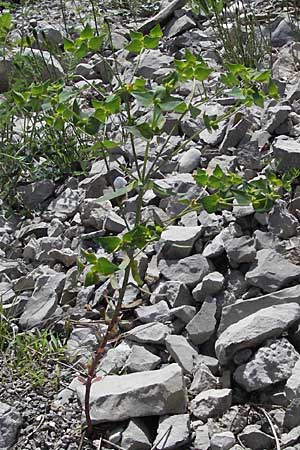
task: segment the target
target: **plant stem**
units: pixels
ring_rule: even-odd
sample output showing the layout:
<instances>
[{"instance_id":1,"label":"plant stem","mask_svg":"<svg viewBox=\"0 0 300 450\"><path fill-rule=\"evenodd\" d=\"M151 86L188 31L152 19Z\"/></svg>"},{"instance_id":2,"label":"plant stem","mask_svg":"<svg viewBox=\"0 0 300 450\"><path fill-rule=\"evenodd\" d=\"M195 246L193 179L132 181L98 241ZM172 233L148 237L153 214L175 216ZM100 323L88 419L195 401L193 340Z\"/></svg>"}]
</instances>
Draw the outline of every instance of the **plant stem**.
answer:
<instances>
[{"instance_id":1,"label":"plant stem","mask_svg":"<svg viewBox=\"0 0 300 450\"><path fill-rule=\"evenodd\" d=\"M120 291L119 296L114 312L107 329L102 341L98 347L95 353L87 375L85 395L85 414L87 425L87 430L88 434L92 434L93 426L90 414L90 395L92 383L95 377L97 368L100 361L103 355L111 334L118 320L118 317L122 306L122 302L126 292L127 286L129 280L130 270L130 264L128 264L125 270L123 282Z\"/></svg>"}]
</instances>

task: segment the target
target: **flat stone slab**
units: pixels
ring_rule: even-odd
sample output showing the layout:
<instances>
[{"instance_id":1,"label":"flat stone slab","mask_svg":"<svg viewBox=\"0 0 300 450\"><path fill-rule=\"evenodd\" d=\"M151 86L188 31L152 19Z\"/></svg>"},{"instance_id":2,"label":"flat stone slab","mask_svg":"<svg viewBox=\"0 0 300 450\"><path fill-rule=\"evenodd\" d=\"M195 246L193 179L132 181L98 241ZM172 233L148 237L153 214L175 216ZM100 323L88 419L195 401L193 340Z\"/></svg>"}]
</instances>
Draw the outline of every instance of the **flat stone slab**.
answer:
<instances>
[{"instance_id":1,"label":"flat stone slab","mask_svg":"<svg viewBox=\"0 0 300 450\"><path fill-rule=\"evenodd\" d=\"M300 284L292 287L283 289L279 291L261 296L245 300L239 300L233 304L223 308L221 320L219 327L219 334L231 325L248 316L264 308L272 306L294 303L300 304Z\"/></svg>"},{"instance_id":2,"label":"flat stone slab","mask_svg":"<svg viewBox=\"0 0 300 450\"><path fill-rule=\"evenodd\" d=\"M187 395L181 368L178 364L171 364L166 367L159 370L139 372L127 375L117 376L108 376L99 381L93 383L91 388L90 405L91 418L93 423L114 422L130 419L135 417L156 416L185 413L187 406ZM76 387L77 394L82 406L84 407L85 389L85 385L81 384Z\"/></svg>"},{"instance_id":3,"label":"flat stone slab","mask_svg":"<svg viewBox=\"0 0 300 450\"><path fill-rule=\"evenodd\" d=\"M280 336L283 331L287 329L300 318L300 306L294 302L286 305L279 305L263 309L243 319L227 328L219 337L215 345L215 349L218 360L222 365L226 365L233 357L238 350L255 347L262 343L269 338Z\"/></svg>"}]
</instances>

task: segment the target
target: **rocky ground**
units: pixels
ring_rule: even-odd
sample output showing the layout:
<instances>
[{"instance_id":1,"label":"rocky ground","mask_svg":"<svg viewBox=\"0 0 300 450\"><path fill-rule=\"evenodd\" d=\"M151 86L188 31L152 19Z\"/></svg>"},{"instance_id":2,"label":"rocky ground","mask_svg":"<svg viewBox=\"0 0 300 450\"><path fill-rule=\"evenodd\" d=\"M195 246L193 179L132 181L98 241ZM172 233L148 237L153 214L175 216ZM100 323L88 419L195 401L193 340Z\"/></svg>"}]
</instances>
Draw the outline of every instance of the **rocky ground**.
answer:
<instances>
[{"instance_id":1,"label":"rocky ground","mask_svg":"<svg viewBox=\"0 0 300 450\"><path fill-rule=\"evenodd\" d=\"M49 327L66 340L66 355L55 363L45 360L49 375L42 386L34 388L29 378L16 376L4 353L0 358L0 449L37 450L51 449L68 450L82 449L157 450L243 450L300 449L300 190L296 183L291 194L278 201L269 213L256 213L252 207L238 206L219 214L191 213L163 232L159 245L150 245L139 257L139 269L145 284L142 290L131 280L123 304L119 338L110 344L97 373L103 378L93 384L91 396L91 416L98 424L93 437L88 440L81 428L81 413L85 388L77 375L84 373L88 357L106 328L103 312L112 290L108 282L85 288L77 266L81 248L101 252L92 239L95 235L122 234L126 225L114 203L104 209L96 202L111 182L124 175L113 167L109 171L101 161L92 161L88 177L70 177L60 184L52 180L44 180L18 187L19 195L31 214L30 218L3 214L0 218L0 293L4 311L9 314L17 331ZM245 109L241 121L223 121L219 130L202 134L197 142L192 142L187 151L174 159L160 176L167 186L191 199L195 194L195 181L191 174L197 167L212 168L218 164L226 171L238 167L248 179L264 173L266 165L277 161L281 168L300 167L300 83L299 79L300 43L295 39L290 22L272 5L273 74L282 96L279 102L267 102L262 112L256 107ZM168 56L189 47L200 52L218 68L213 32L206 21L200 21L185 9L185 1L161 4L168 12L163 23L165 37L160 50L151 50L141 64L141 75L150 79L168 64ZM56 27L62 34L60 4L45 3L28 9L26 26L41 26L51 34ZM153 192L145 202L144 213L152 222L169 217L178 207L175 197L161 198ZM182 135L192 135L199 123L186 120L172 138L175 146ZM76 69L88 79L96 79L100 75L93 60ZM122 47L127 39L125 24L116 19L114 39ZM134 213L136 197L124 199L127 217ZM69 25L79 11L70 4L66 7ZM209 106L219 113L226 105L223 97ZM255 4L259 13L266 12L270 4L262 1ZM80 14L89 14L90 7L81 3ZM24 10L16 9L15 20L21 20ZM145 5L144 15L157 13ZM140 16L137 26L141 26L147 18ZM54 375L57 363L60 367L59 378ZM116 12L112 4L106 13ZM161 19L156 16L151 25Z\"/></svg>"}]
</instances>

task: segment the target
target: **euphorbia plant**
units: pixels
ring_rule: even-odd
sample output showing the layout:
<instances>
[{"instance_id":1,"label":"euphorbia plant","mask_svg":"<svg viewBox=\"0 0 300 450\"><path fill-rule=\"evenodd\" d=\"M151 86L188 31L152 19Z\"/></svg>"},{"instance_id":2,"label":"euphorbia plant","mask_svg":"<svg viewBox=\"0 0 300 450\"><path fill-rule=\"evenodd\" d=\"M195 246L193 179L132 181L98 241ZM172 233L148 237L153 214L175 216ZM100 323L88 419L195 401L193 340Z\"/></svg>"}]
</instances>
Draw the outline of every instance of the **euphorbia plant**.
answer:
<instances>
[{"instance_id":1,"label":"euphorbia plant","mask_svg":"<svg viewBox=\"0 0 300 450\"><path fill-rule=\"evenodd\" d=\"M182 152L189 142L197 138L203 129L216 130L219 123L246 106L256 105L263 106L266 96L277 97L277 91L268 71L259 72L245 67L239 64L228 65L215 90L211 93L205 84L210 77L213 71L202 58L193 54L187 49L184 58L174 61L168 73L160 83L152 83L140 76L136 76L141 58L148 49L157 48L162 34L158 25L146 36L137 32L130 32L131 40L127 47L128 52L137 55L134 72L130 81L123 80L121 73L115 72L115 88L106 96L92 102L94 110L91 115L97 122L95 134L100 132L101 138L96 146L100 149L108 167L110 151L115 147L122 147L129 143L132 156L131 163L125 167L119 164L126 176L126 186L120 189L113 188L99 200L100 203L108 200L117 201L121 215L126 218L123 212L121 199L126 195L136 194L135 222L130 224L126 219L127 231L121 236L112 235L98 238L97 242L108 255L99 257L94 254L83 251L82 256L90 266L85 279L86 285L93 285L109 278L115 293L114 313L108 323L107 330L89 365L86 379L81 379L86 385L85 402L85 413L88 431L92 432L92 422L90 414L90 394L92 383L100 381L96 376L97 368L109 342L118 331L118 325L122 304L130 277L141 287L144 283L138 271L137 259L140 253L151 243L160 239L162 231L190 211L204 209L210 213L232 206L234 202L241 205L252 204L257 211L265 211L271 208L275 200L281 196L283 187L288 189L292 180L298 174L293 174L289 180L282 180L273 174L248 182L238 173L224 172L218 165L211 175L205 169L199 169L194 175L195 182L203 188L200 196L188 200L178 196L178 202L182 202L182 210L179 215L170 218L167 222L152 226L142 221L143 198L148 190L152 190L160 195L174 195L168 189L164 191L155 180L155 175L165 161ZM177 122L182 121L184 117L201 118L203 125L191 137L187 138L175 147L168 146L176 125L155 152L150 154L151 145L162 132L169 112L177 113ZM236 97L236 103L220 116L210 117L202 113L201 106L221 93ZM111 139L108 123L119 122L121 139L117 142ZM178 95L178 87L185 81L192 82L192 88L188 99ZM136 139L144 140L144 153L142 157L136 151ZM197 82L202 83L204 91L201 99L195 97L195 87ZM116 253L124 259L119 265L115 258Z\"/></svg>"}]
</instances>

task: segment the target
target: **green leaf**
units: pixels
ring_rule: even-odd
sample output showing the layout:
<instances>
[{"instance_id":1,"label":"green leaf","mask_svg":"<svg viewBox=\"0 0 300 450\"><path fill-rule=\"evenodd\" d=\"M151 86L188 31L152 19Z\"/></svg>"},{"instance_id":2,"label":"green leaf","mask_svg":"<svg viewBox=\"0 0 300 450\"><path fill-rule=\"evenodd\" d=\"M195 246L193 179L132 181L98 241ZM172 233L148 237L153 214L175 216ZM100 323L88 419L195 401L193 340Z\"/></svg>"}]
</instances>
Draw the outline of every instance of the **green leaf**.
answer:
<instances>
[{"instance_id":1,"label":"green leaf","mask_svg":"<svg viewBox=\"0 0 300 450\"><path fill-rule=\"evenodd\" d=\"M148 91L144 92L132 92L131 94L137 101L139 105L143 107L147 107L151 105L153 102L153 93L152 93Z\"/></svg>"},{"instance_id":2,"label":"green leaf","mask_svg":"<svg viewBox=\"0 0 300 450\"><path fill-rule=\"evenodd\" d=\"M149 140L153 138L154 134L153 130L151 128L147 123L143 123L135 126L126 126L125 128L133 135L137 137L139 137L143 139Z\"/></svg>"},{"instance_id":3,"label":"green leaf","mask_svg":"<svg viewBox=\"0 0 300 450\"><path fill-rule=\"evenodd\" d=\"M213 194L202 198L201 201L204 208L208 213L214 213L218 209L219 201L219 195L217 194Z\"/></svg>"},{"instance_id":4,"label":"green leaf","mask_svg":"<svg viewBox=\"0 0 300 450\"><path fill-rule=\"evenodd\" d=\"M216 166L213 172L213 176L218 177L216 178L222 179L225 175L225 174L219 165L216 165Z\"/></svg>"},{"instance_id":5,"label":"green leaf","mask_svg":"<svg viewBox=\"0 0 300 450\"><path fill-rule=\"evenodd\" d=\"M202 67L200 66L195 69L194 74L195 79L199 81L203 81L207 79L211 73L212 73L213 69L206 67Z\"/></svg>"},{"instance_id":6,"label":"green leaf","mask_svg":"<svg viewBox=\"0 0 300 450\"><path fill-rule=\"evenodd\" d=\"M115 94L110 96L105 100L105 107L108 112L112 114L116 114L116 113L120 112L121 104L121 100L119 96L120 95Z\"/></svg>"},{"instance_id":7,"label":"green leaf","mask_svg":"<svg viewBox=\"0 0 300 450\"><path fill-rule=\"evenodd\" d=\"M86 274L85 279L84 286L87 287L92 286L98 283L98 278L97 274L91 271L90 271Z\"/></svg>"},{"instance_id":8,"label":"green leaf","mask_svg":"<svg viewBox=\"0 0 300 450\"><path fill-rule=\"evenodd\" d=\"M65 52L66 51L73 52L75 47L74 44L75 43L71 40L66 38L64 38L64 42L63 43Z\"/></svg>"},{"instance_id":9,"label":"green leaf","mask_svg":"<svg viewBox=\"0 0 300 450\"><path fill-rule=\"evenodd\" d=\"M138 285L138 286L142 286L144 284L142 279L141 278L138 270L138 266L137 261L133 260L132 260L130 264L131 270L132 275L134 280L135 280Z\"/></svg>"},{"instance_id":10,"label":"green leaf","mask_svg":"<svg viewBox=\"0 0 300 450\"><path fill-rule=\"evenodd\" d=\"M97 262L97 258L95 254L87 252L88 251L82 250L81 249L81 253L89 264L95 264Z\"/></svg>"},{"instance_id":11,"label":"green leaf","mask_svg":"<svg viewBox=\"0 0 300 450\"><path fill-rule=\"evenodd\" d=\"M98 51L101 47L103 42L103 39L105 35L96 36L91 38L88 43L89 50L90 49L94 51Z\"/></svg>"},{"instance_id":12,"label":"green leaf","mask_svg":"<svg viewBox=\"0 0 300 450\"><path fill-rule=\"evenodd\" d=\"M96 201L100 203L101 203L105 202L109 200L112 200L119 197L124 195L132 191L136 186L136 181L134 181L123 188L117 189L119 190L109 192L101 197L101 198Z\"/></svg>"},{"instance_id":13,"label":"green leaf","mask_svg":"<svg viewBox=\"0 0 300 450\"><path fill-rule=\"evenodd\" d=\"M143 41L137 40L138 39L133 39L125 48L131 53L136 54L140 54L143 49Z\"/></svg>"},{"instance_id":14,"label":"green leaf","mask_svg":"<svg viewBox=\"0 0 300 450\"><path fill-rule=\"evenodd\" d=\"M83 40L91 39L92 38L94 34L92 29L91 28L89 24L87 24L84 29L80 34L80 38Z\"/></svg>"},{"instance_id":15,"label":"green leaf","mask_svg":"<svg viewBox=\"0 0 300 450\"><path fill-rule=\"evenodd\" d=\"M107 237L99 237L95 239L97 243L99 243L106 252L112 253L116 251L120 246L122 242L123 241L119 238L114 236L109 236Z\"/></svg>"},{"instance_id":16,"label":"green leaf","mask_svg":"<svg viewBox=\"0 0 300 450\"><path fill-rule=\"evenodd\" d=\"M208 174L206 172L204 169L198 169L197 173L194 175L193 176L197 184L204 187L205 186L207 186L209 178Z\"/></svg>"},{"instance_id":17,"label":"green leaf","mask_svg":"<svg viewBox=\"0 0 300 450\"><path fill-rule=\"evenodd\" d=\"M162 111L167 112L171 112L173 111L183 103L182 100L182 99L176 97L168 96L164 99L163 99L159 105Z\"/></svg>"},{"instance_id":18,"label":"green leaf","mask_svg":"<svg viewBox=\"0 0 300 450\"><path fill-rule=\"evenodd\" d=\"M84 128L86 132L87 133L92 136L96 135L98 132L100 127L100 123L98 119L95 117L92 116L88 118L85 124Z\"/></svg>"},{"instance_id":19,"label":"green leaf","mask_svg":"<svg viewBox=\"0 0 300 450\"><path fill-rule=\"evenodd\" d=\"M101 147L103 147L108 150L120 147L121 143L110 140L104 140L100 142Z\"/></svg>"},{"instance_id":20,"label":"green leaf","mask_svg":"<svg viewBox=\"0 0 300 450\"><path fill-rule=\"evenodd\" d=\"M279 93L278 88L274 81L271 79L268 86L268 93L271 97L276 99L277 98L279 97Z\"/></svg>"},{"instance_id":21,"label":"green leaf","mask_svg":"<svg viewBox=\"0 0 300 450\"><path fill-rule=\"evenodd\" d=\"M75 58L80 59L84 58L88 52L88 48L86 43L84 41L80 46L74 53Z\"/></svg>"},{"instance_id":22,"label":"green leaf","mask_svg":"<svg viewBox=\"0 0 300 450\"><path fill-rule=\"evenodd\" d=\"M160 40L160 39L155 37L145 36L144 39L144 48L147 49L154 49L158 47Z\"/></svg>"},{"instance_id":23,"label":"green leaf","mask_svg":"<svg viewBox=\"0 0 300 450\"><path fill-rule=\"evenodd\" d=\"M161 38L163 35L161 28L159 24L158 24L153 28L152 28L149 34L152 38Z\"/></svg>"},{"instance_id":24,"label":"green leaf","mask_svg":"<svg viewBox=\"0 0 300 450\"><path fill-rule=\"evenodd\" d=\"M268 70L269 71L264 71L260 73L259 73L254 77L254 81L257 82L268 82L270 79L270 71Z\"/></svg>"},{"instance_id":25,"label":"green leaf","mask_svg":"<svg viewBox=\"0 0 300 450\"><path fill-rule=\"evenodd\" d=\"M94 266L94 270L98 271L96 272L98 273L105 276L108 276L120 270L119 268L120 267L115 264L111 262L106 258L104 257L100 257Z\"/></svg>"},{"instance_id":26,"label":"green leaf","mask_svg":"<svg viewBox=\"0 0 300 450\"><path fill-rule=\"evenodd\" d=\"M249 206L247 205L251 204L251 196L246 192L234 190L230 191L232 192L234 196L237 201L238 205L243 206Z\"/></svg>"}]
</instances>

